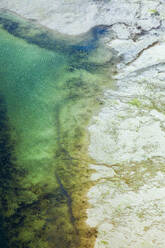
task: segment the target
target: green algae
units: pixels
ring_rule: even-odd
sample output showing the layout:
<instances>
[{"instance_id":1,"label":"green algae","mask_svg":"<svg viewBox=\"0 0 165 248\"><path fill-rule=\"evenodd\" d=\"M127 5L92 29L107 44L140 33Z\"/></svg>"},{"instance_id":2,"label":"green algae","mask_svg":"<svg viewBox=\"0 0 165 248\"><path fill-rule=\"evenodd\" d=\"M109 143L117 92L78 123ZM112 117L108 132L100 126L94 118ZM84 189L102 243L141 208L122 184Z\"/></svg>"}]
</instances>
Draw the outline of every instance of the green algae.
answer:
<instances>
[{"instance_id":1,"label":"green algae","mask_svg":"<svg viewBox=\"0 0 165 248\"><path fill-rule=\"evenodd\" d=\"M37 39L32 31L25 35L25 27L14 32L19 26L8 20L7 25L2 27L12 34L0 29L0 91L3 97L0 103L0 111L4 114L1 118L3 123L0 133L1 140L5 140L5 146L2 141L0 178L1 176L1 205L2 221L7 237L3 239L8 243L5 247L20 248L55 248L93 247L91 240L96 231L88 229L83 223L85 219L84 211L86 204L83 196L90 184L88 179L89 173L87 166L87 154L86 149L88 141L86 134L86 127L94 109L99 107L98 99L106 85L110 83L110 74L107 70L111 64L101 65L88 61L89 51L83 51L76 45L59 44L51 47L46 37L46 42L37 28ZM3 174L4 168L6 174Z\"/></svg>"},{"instance_id":2,"label":"green algae","mask_svg":"<svg viewBox=\"0 0 165 248\"><path fill-rule=\"evenodd\" d=\"M128 103L135 106L139 108L141 107L141 102L136 98L133 99Z\"/></svg>"}]
</instances>

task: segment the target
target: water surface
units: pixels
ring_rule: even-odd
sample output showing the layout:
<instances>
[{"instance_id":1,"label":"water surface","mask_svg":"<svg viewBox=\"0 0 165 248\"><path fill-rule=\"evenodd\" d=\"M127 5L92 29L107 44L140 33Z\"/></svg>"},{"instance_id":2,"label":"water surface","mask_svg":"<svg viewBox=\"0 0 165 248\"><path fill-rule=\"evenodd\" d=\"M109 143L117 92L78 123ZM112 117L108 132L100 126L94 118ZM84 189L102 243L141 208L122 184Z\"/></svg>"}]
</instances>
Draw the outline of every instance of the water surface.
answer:
<instances>
[{"instance_id":1,"label":"water surface","mask_svg":"<svg viewBox=\"0 0 165 248\"><path fill-rule=\"evenodd\" d=\"M110 74L109 69L111 62L102 60L107 51L99 47L99 40L105 33L104 27L97 27L83 37L74 38L74 42L66 39L55 38L54 34L34 26L24 20L14 21L15 16L8 14L7 18L1 13L0 46L0 156L1 169L0 173L1 193L1 212L2 234L1 241L3 247L22 248L41 248L92 247L95 231L85 226L85 211L86 203L84 195L89 185L89 178L88 159L86 150L88 142L86 127L94 110L101 104L100 97L104 88L110 84Z\"/></svg>"}]
</instances>

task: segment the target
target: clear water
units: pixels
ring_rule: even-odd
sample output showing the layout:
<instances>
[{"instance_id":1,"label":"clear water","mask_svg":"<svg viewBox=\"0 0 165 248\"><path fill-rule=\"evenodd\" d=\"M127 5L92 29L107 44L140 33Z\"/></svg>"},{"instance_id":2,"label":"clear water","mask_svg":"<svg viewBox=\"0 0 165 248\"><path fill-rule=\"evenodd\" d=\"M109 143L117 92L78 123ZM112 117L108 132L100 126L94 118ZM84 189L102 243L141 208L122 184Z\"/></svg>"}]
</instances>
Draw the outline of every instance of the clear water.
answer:
<instances>
[{"instance_id":1,"label":"clear water","mask_svg":"<svg viewBox=\"0 0 165 248\"><path fill-rule=\"evenodd\" d=\"M7 31L0 29L0 110L1 126L0 130L1 188L1 201L2 223L4 235L2 237L3 247L22 248L45 248L49 247L66 248L92 246L89 236L90 231L85 225L85 200L83 196L89 185L87 163L88 158L86 150L89 138L85 135L87 125L93 110L99 108L99 97L106 85L110 83L109 62L102 66L102 60L99 61L98 37L94 36L88 37L77 44L72 44L61 46L50 47L48 42L42 43L42 34L38 40L28 34L28 38L20 39L24 36L25 28L14 36L11 27L12 21L8 22ZM100 30L96 36L103 35Z\"/></svg>"}]
</instances>

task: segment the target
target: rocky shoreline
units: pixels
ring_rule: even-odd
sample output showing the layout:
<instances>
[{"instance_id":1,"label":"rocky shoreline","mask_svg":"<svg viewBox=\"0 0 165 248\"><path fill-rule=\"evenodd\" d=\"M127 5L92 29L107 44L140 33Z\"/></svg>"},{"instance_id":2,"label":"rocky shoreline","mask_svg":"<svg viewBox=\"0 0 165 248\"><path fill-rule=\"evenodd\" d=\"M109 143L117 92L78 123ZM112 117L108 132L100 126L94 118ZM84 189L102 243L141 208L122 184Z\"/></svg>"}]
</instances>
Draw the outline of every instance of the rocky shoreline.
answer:
<instances>
[{"instance_id":1,"label":"rocky shoreline","mask_svg":"<svg viewBox=\"0 0 165 248\"><path fill-rule=\"evenodd\" d=\"M165 242L164 232L165 224L165 167L165 155L164 151L165 141L165 128L164 124L165 118L165 47L164 43L165 37L165 0L159 0L138 0L84 1L51 1L40 1L32 6L29 2L9 1L2 0L0 7L14 11L22 16L32 19L47 27L68 35L76 35L87 32L90 28L100 25L106 25L111 36L104 39L104 43L116 52L120 61L117 65L117 72L114 78L117 87L106 91L102 100L103 106L99 114L93 117L92 122L88 129L90 136L89 154L96 163L88 166L95 172L90 176L95 185L89 190L88 195L90 207L87 211L88 216L87 224L99 230L94 248L137 248L150 248L164 248Z\"/></svg>"},{"instance_id":2,"label":"rocky shoreline","mask_svg":"<svg viewBox=\"0 0 165 248\"><path fill-rule=\"evenodd\" d=\"M118 248L139 247L156 247L163 248L165 243L164 235L165 201L165 183L164 185L165 173L164 167L165 161L164 149L165 143L165 131L164 127L165 113L164 101L165 99L165 59L164 30L163 10L165 3L151 1L139 2L139 10L134 18L135 24L134 28L122 24L118 24L112 28L116 35L115 39L109 42L109 46L117 51L122 61L117 66L118 73L115 77L116 81L116 90L109 90L104 93L104 105L99 115L93 118L93 123L89 128L91 143L89 147L89 153L92 158L96 160L96 165L90 166L97 171L90 178L97 182L90 190L88 194L89 201L92 207L88 211L88 224L98 229L98 236L95 244L95 248L108 247Z\"/></svg>"}]
</instances>

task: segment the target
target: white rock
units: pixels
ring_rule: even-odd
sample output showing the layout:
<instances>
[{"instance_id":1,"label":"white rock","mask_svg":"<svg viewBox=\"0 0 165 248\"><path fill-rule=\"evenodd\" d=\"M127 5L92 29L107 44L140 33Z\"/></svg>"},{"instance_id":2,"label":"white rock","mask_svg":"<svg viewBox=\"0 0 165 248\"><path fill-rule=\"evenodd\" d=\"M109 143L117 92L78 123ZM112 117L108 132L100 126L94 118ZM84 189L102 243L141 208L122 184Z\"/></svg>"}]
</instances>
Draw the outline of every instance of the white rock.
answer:
<instances>
[{"instance_id":1,"label":"white rock","mask_svg":"<svg viewBox=\"0 0 165 248\"><path fill-rule=\"evenodd\" d=\"M80 1L82 0L60 0L62 1L54 0L41 0L33 2L26 0L25 1L17 0L9 1L11 0L1 0L0 8L4 8L13 11L22 16L28 18L36 19L39 23L44 25L49 28L59 31L59 32L74 35L80 34L86 32L91 28L97 25L111 25L115 23L122 22L129 24L135 21L135 17L138 6L137 2L130 3L125 0L112 0L109 2L103 2L88 0Z\"/></svg>"},{"instance_id":2,"label":"white rock","mask_svg":"<svg viewBox=\"0 0 165 248\"><path fill-rule=\"evenodd\" d=\"M135 42L131 40L122 40L118 39L114 40L109 43L109 47L115 49L119 54L119 56L122 56L124 60L124 63L128 63L135 59L139 54L140 52L146 49L153 44L159 40L159 38L155 36L145 35L147 36L145 36L139 40L140 41Z\"/></svg>"},{"instance_id":3,"label":"white rock","mask_svg":"<svg viewBox=\"0 0 165 248\"><path fill-rule=\"evenodd\" d=\"M127 26L123 24L117 24L113 25L112 29L116 34L118 39L126 39L130 38L130 32Z\"/></svg>"},{"instance_id":4,"label":"white rock","mask_svg":"<svg viewBox=\"0 0 165 248\"><path fill-rule=\"evenodd\" d=\"M92 182L93 181L104 178L110 178L114 176L115 174L114 170L112 169L114 168L109 168L105 166L101 165L103 166L93 165L88 166L92 169L96 170L96 173L93 173L91 177Z\"/></svg>"},{"instance_id":5,"label":"white rock","mask_svg":"<svg viewBox=\"0 0 165 248\"><path fill-rule=\"evenodd\" d=\"M137 25L143 29L143 30L148 31L152 29L153 28L158 28L160 25L160 20L155 18L151 18L149 19L145 19L141 20L143 19L137 21Z\"/></svg>"},{"instance_id":6,"label":"white rock","mask_svg":"<svg viewBox=\"0 0 165 248\"><path fill-rule=\"evenodd\" d=\"M91 157L101 164L111 165L116 173L111 177L105 178L100 167L93 175L100 179L95 186L90 189L88 196L91 208L87 210L88 218L87 223L92 226L98 228L98 236L95 244L95 248L122 248L156 248L164 248L165 242L164 230L165 226L165 170L164 166L165 162L165 103L165 47L162 34L158 32L158 37L149 34L143 36L136 41L115 39L109 43L110 47L116 50L123 59L121 64L118 66L117 85L116 90L107 90L104 95L105 99L105 105L97 116L95 116L95 120L89 128L90 136L91 140L89 148L89 153ZM145 1L146 6L142 12L143 15L151 7L150 2L147 9L147 2Z\"/></svg>"},{"instance_id":7,"label":"white rock","mask_svg":"<svg viewBox=\"0 0 165 248\"><path fill-rule=\"evenodd\" d=\"M119 77L125 77L132 73L137 72L141 70L145 70L148 68L161 64L165 63L165 52L164 54L165 44L163 43L159 43L161 44L156 44L156 45L148 49L144 50L140 57L138 58L132 63L123 69L123 71L121 72Z\"/></svg>"}]
</instances>

